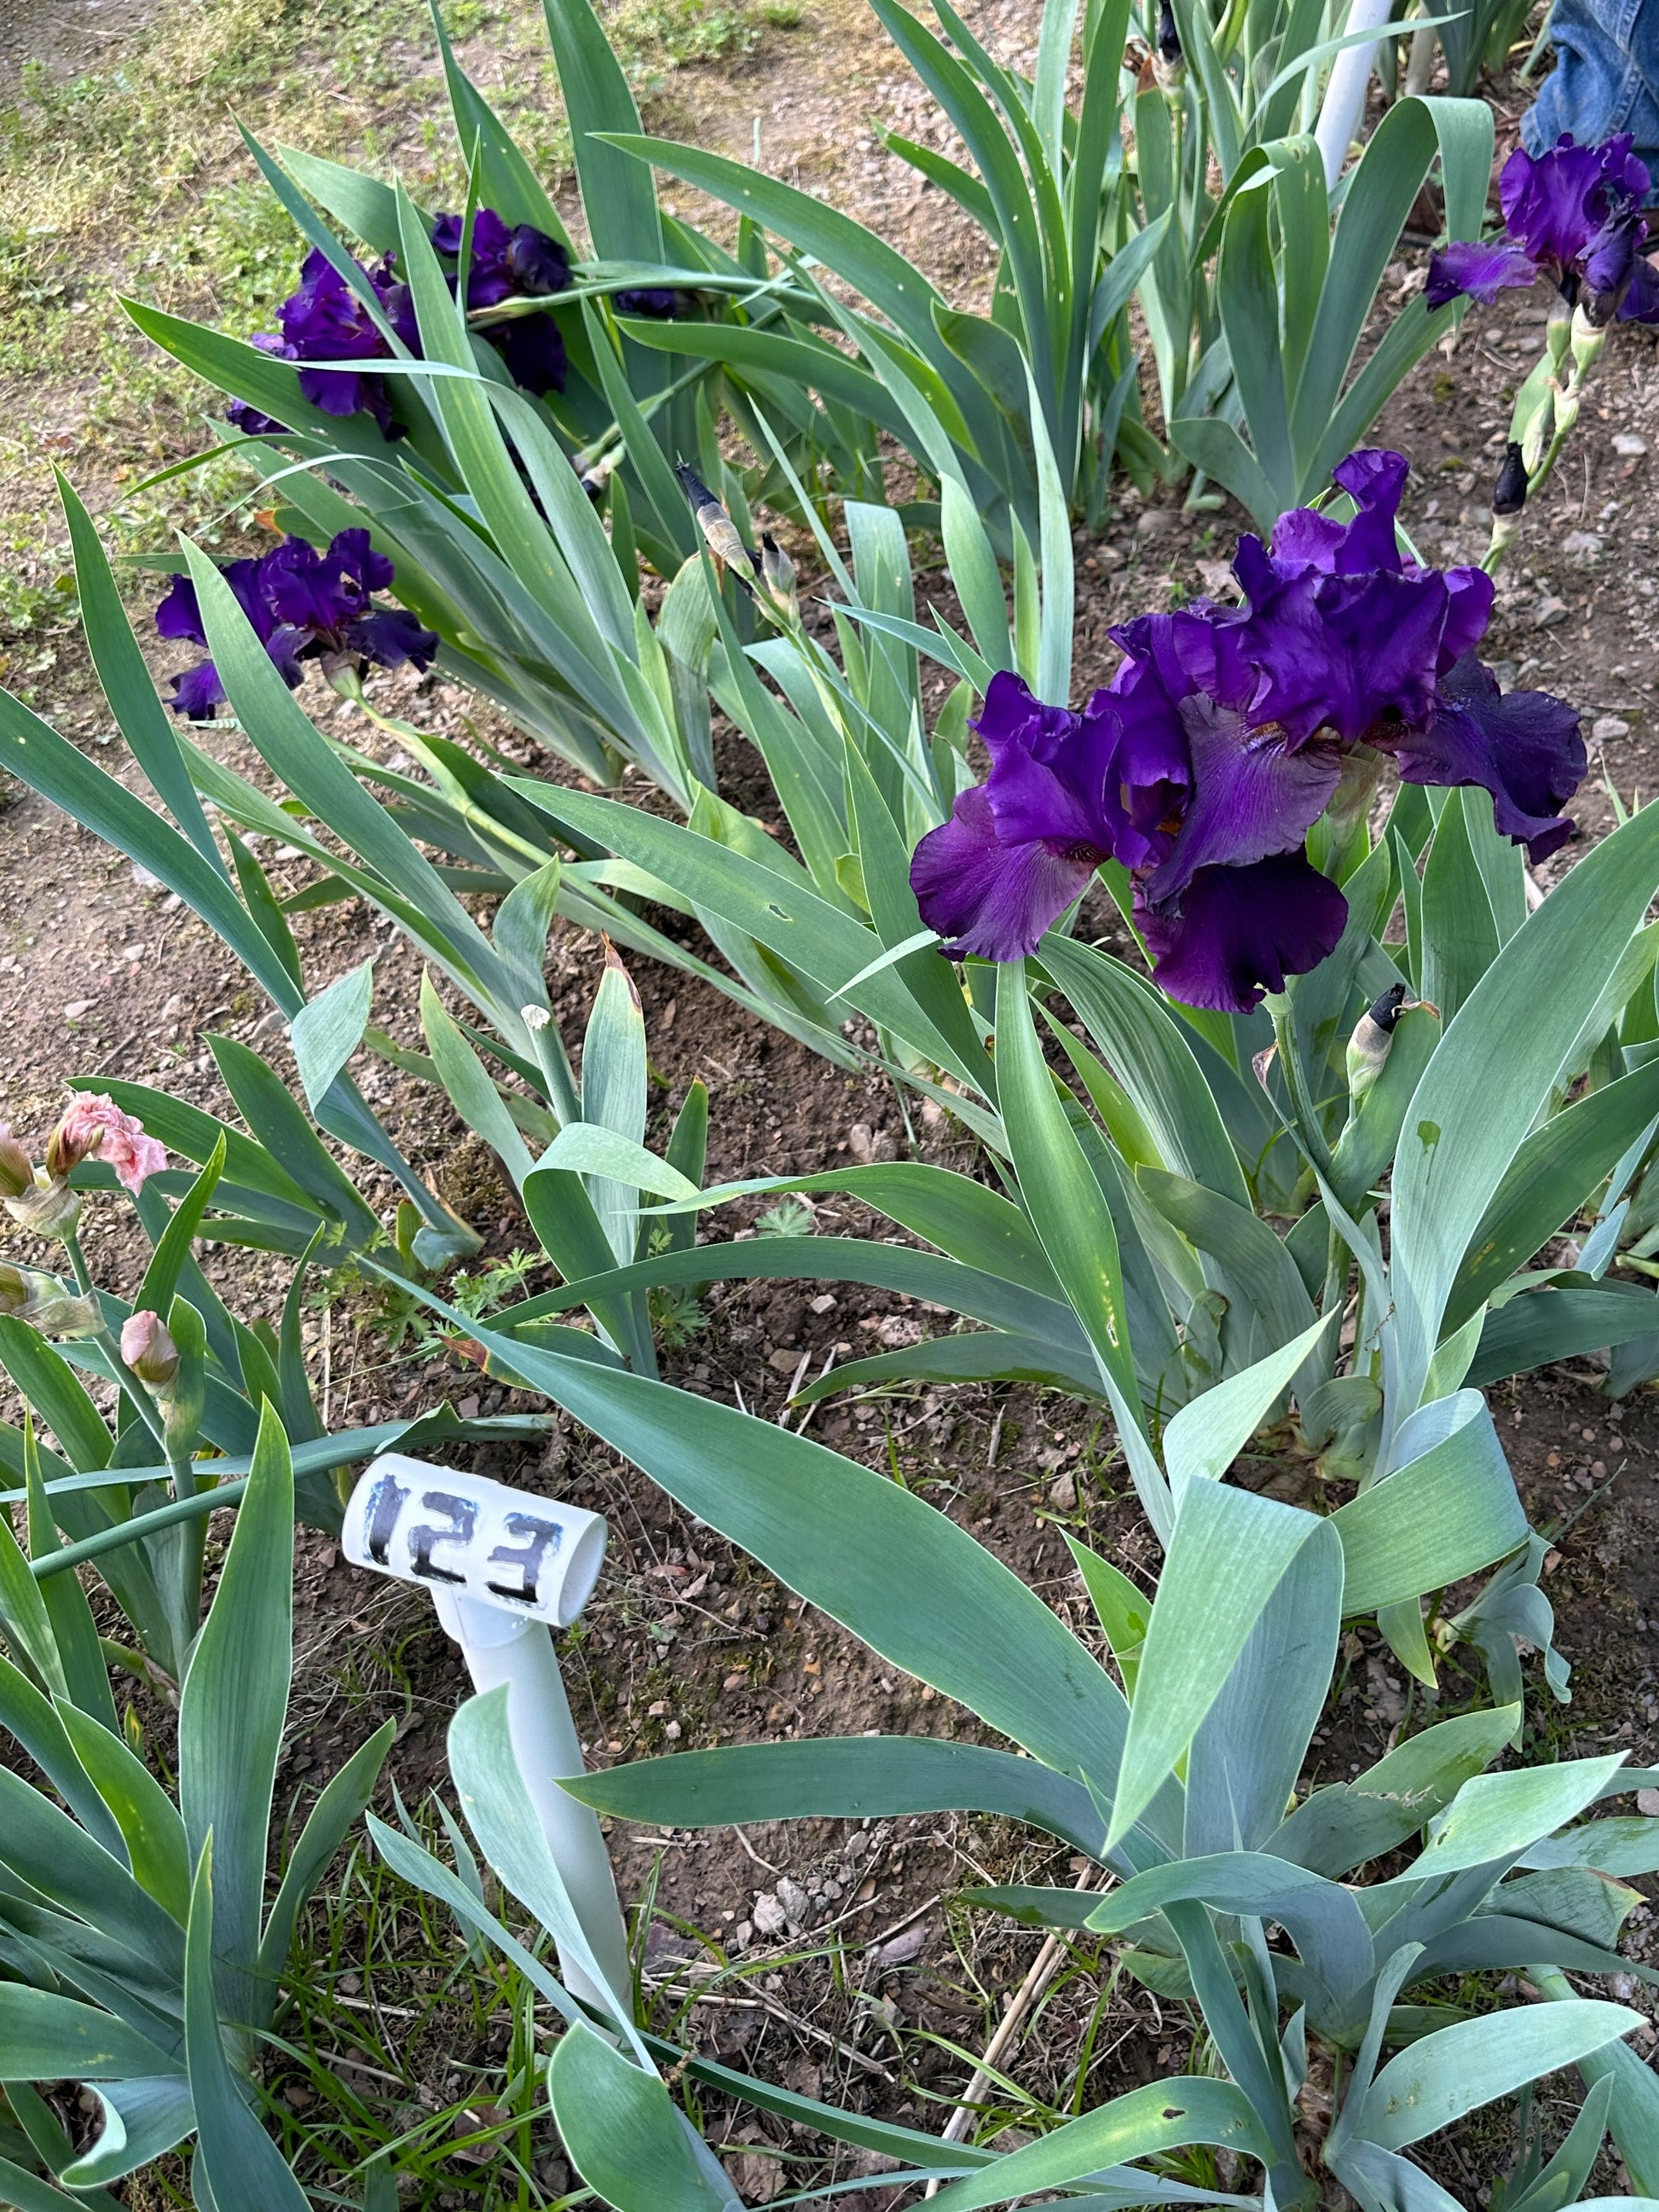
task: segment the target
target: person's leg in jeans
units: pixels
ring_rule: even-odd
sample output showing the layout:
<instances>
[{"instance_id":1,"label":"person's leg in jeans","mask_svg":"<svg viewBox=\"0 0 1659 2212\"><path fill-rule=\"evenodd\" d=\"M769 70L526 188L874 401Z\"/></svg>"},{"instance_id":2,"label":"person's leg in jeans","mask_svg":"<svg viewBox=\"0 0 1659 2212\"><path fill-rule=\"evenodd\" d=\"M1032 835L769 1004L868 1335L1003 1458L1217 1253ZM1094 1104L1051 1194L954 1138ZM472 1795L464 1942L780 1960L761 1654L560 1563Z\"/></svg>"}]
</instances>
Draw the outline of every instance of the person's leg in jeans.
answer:
<instances>
[{"instance_id":1,"label":"person's leg in jeans","mask_svg":"<svg viewBox=\"0 0 1659 2212\"><path fill-rule=\"evenodd\" d=\"M1566 131L1580 143L1596 143L1620 131L1633 134L1634 151L1659 179L1659 0L1556 0L1550 32L1556 66L1522 122L1522 142L1530 154L1540 154Z\"/></svg>"}]
</instances>

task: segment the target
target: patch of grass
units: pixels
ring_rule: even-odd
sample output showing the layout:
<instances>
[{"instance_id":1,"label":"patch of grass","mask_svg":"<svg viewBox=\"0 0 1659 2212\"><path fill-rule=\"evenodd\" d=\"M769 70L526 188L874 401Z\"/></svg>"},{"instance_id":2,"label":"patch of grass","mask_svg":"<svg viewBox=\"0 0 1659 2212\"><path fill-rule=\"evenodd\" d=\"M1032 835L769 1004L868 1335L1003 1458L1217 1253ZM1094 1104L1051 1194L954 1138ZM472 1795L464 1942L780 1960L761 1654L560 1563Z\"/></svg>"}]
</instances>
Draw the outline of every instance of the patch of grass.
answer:
<instances>
[{"instance_id":1,"label":"patch of grass","mask_svg":"<svg viewBox=\"0 0 1659 2212\"><path fill-rule=\"evenodd\" d=\"M0 466L7 511L0 526L0 649L57 628L64 550L50 468L60 465L108 526L117 552L167 543L181 525L210 545L230 531L246 477L228 464L124 501L120 489L200 449L223 400L141 338L117 304L125 294L244 336L273 326L276 307L293 288L305 247L252 167L237 122L269 146L286 143L401 179L420 198L460 204L465 169L454 146L435 44L422 11L393 0L166 0L146 33L118 64L65 82L31 63L11 102L0 108L0 397L9 379L21 387L0 425ZM506 0L454 0L445 17L465 61L519 135L529 157L553 188L570 166L568 137L540 11ZM605 21L640 99L648 104L678 69L749 51L760 30L748 0L622 0Z\"/></svg>"}]
</instances>

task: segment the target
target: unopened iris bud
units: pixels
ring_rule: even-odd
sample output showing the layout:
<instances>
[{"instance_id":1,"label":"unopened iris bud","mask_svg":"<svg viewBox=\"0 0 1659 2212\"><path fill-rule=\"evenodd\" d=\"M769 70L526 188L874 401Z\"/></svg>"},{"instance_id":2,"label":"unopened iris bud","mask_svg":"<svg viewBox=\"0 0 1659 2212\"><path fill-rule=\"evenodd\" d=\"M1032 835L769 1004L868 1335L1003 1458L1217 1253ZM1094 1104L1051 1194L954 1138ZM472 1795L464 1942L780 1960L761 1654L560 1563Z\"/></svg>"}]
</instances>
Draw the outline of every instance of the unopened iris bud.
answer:
<instances>
[{"instance_id":1,"label":"unopened iris bud","mask_svg":"<svg viewBox=\"0 0 1659 2212\"><path fill-rule=\"evenodd\" d=\"M772 600L782 611L792 615L797 611L796 570L792 559L770 532L762 532L762 572Z\"/></svg>"},{"instance_id":2,"label":"unopened iris bud","mask_svg":"<svg viewBox=\"0 0 1659 2212\"><path fill-rule=\"evenodd\" d=\"M1575 383L1582 383L1593 367L1606 342L1605 323L1596 319L1596 302L1593 298L1588 304L1582 302L1575 309L1571 325L1571 338ZM1605 320L1611 320L1613 310L1609 310Z\"/></svg>"},{"instance_id":3,"label":"unopened iris bud","mask_svg":"<svg viewBox=\"0 0 1659 2212\"><path fill-rule=\"evenodd\" d=\"M744 589L752 591L748 574L758 565L757 558L747 547L726 509L686 463L678 463L674 470L690 504L700 531L715 558L732 568Z\"/></svg>"},{"instance_id":4,"label":"unopened iris bud","mask_svg":"<svg viewBox=\"0 0 1659 2212\"><path fill-rule=\"evenodd\" d=\"M1157 39L1158 57L1167 69L1174 70L1182 63L1184 58L1182 47L1170 0L1161 0Z\"/></svg>"},{"instance_id":5,"label":"unopened iris bud","mask_svg":"<svg viewBox=\"0 0 1659 2212\"><path fill-rule=\"evenodd\" d=\"M1568 351L1571 337L1572 314L1571 303L1563 297L1559 297L1553 303L1547 327L1546 342L1548 356L1555 373L1559 375Z\"/></svg>"},{"instance_id":6,"label":"unopened iris bud","mask_svg":"<svg viewBox=\"0 0 1659 2212\"><path fill-rule=\"evenodd\" d=\"M1495 517L1511 517L1518 514L1525 505L1528 491L1528 476L1520 441L1510 441L1506 447L1505 458L1498 475L1492 499L1492 510Z\"/></svg>"},{"instance_id":7,"label":"unopened iris bud","mask_svg":"<svg viewBox=\"0 0 1659 2212\"><path fill-rule=\"evenodd\" d=\"M17 1198L34 1186L34 1171L32 1164L6 1124L0 1123L0 1198Z\"/></svg>"},{"instance_id":8,"label":"unopened iris bud","mask_svg":"<svg viewBox=\"0 0 1659 2212\"><path fill-rule=\"evenodd\" d=\"M1346 1053L1346 1071L1351 1099L1356 1109L1379 1077L1392 1047L1394 1030L1407 1001L1407 987L1402 983L1395 983L1361 1017L1350 1038Z\"/></svg>"},{"instance_id":9,"label":"unopened iris bud","mask_svg":"<svg viewBox=\"0 0 1659 2212\"><path fill-rule=\"evenodd\" d=\"M179 1353L173 1340L156 1313L143 1309L131 1315L122 1328L119 1342L122 1360L141 1381L152 1389L161 1389L173 1382L179 1369Z\"/></svg>"}]
</instances>

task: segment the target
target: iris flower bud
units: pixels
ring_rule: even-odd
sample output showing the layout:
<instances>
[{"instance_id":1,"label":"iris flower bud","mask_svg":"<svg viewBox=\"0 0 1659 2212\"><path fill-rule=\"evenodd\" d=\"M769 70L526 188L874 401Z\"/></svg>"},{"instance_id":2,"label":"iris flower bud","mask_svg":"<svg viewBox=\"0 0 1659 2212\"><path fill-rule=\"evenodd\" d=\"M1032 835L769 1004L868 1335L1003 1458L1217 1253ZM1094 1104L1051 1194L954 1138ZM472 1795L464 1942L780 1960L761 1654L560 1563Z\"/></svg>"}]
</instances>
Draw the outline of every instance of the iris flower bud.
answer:
<instances>
[{"instance_id":1,"label":"iris flower bud","mask_svg":"<svg viewBox=\"0 0 1659 2212\"><path fill-rule=\"evenodd\" d=\"M34 1186L34 1172L32 1164L6 1124L0 1122L0 1198L18 1198Z\"/></svg>"},{"instance_id":2,"label":"iris flower bud","mask_svg":"<svg viewBox=\"0 0 1659 2212\"><path fill-rule=\"evenodd\" d=\"M1520 441L1510 441L1506 447L1505 458L1498 475L1492 499L1492 510L1495 517L1510 517L1518 514L1526 503L1528 477Z\"/></svg>"},{"instance_id":3,"label":"iris flower bud","mask_svg":"<svg viewBox=\"0 0 1659 2212\"><path fill-rule=\"evenodd\" d=\"M1575 308L1571 326L1571 337L1575 384L1581 384L1589 374L1606 342L1605 321L1597 319L1595 311L1596 303L1593 299L1588 308L1583 301ZM1610 313L1604 320L1612 320Z\"/></svg>"},{"instance_id":4,"label":"iris flower bud","mask_svg":"<svg viewBox=\"0 0 1659 2212\"><path fill-rule=\"evenodd\" d=\"M743 588L753 594L749 575L760 563L746 545L726 507L684 462L677 464L675 471L690 504L700 531L715 558L731 568Z\"/></svg>"},{"instance_id":5,"label":"iris flower bud","mask_svg":"<svg viewBox=\"0 0 1659 2212\"><path fill-rule=\"evenodd\" d=\"M1357 1109L1382 1072L1392 1046L1394 1028L1407 1002L1407 987L1402 983L1395 983L1363 1014L1352 1034L1346 1051L1346 1071L1352 1103Z\"/></svg>"},{"instance_id":6,"label":"iris flower bud","mask_svg":"<svg viewBox=\"0 0 1659 2212\"><path fill-rule=\"evenodd\" d=\"M781 610L792 615L797 611L796 572L793 561L771 532L764 531L762 534L762 572L771 599Z\"/></svg>"},{"instance_id":7,"label":"iris flower bud","mask_svg":"<svg viewBox=\"0 0 1659 2212\"><path fill-rule=\"evenodd\" d=\"M1184 58L1182 47L1170 0L1161 0L1157 35L1158 52L1161 60L1167 69L1173 70L1180 65Z\"/></svg>"},{"instance_id":8,"label":"iris flower bud","mask_svg":"<svg viewBox=\"0 0 1659 2212\"><path fill-rule=\"evenodd\" d=\"M1571 337L1572 311L1571 303L1563 297L1558 297L1553 303L1547 327L1546 340L1548 355L1553 368L1559 376L1565 362Z\"/></svg>"},{"instance_id":9,"label":"iris flower bud","mask_svg":"<svg viewBox=\"0 0 1659 2212\"><path fill-rule=\"evenodd\" d=\"M131 1314L123 1326L119 1342L122 1360L143 1382L153 1389L161 1389L173 1382L179 1368L179 1354L176 1344L156 1313L143 1309Z\"/></svg>"}]
</instances>

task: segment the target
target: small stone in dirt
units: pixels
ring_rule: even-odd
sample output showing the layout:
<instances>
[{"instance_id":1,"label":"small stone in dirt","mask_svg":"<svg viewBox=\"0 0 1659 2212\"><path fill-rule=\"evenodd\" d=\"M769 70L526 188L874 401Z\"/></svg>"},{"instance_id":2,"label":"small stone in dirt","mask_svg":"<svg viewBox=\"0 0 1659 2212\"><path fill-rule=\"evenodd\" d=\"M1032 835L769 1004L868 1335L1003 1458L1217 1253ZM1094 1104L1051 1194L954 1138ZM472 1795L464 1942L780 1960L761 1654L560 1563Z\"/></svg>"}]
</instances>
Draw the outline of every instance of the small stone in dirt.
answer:
<instances>
[{"instance_id":1,"label":"small stone in dirt","mask_svg":"<svg viewBox=\"0 0 1659 2212\"><path fill-rule=\"evenodd\" d=\"M1078 1503L1075 1477L1069 1469L1061 1473L1054 1483L1049 1492L1050 1504L1058 1510L1067 1512L1074 1510Z\"/></svg>"},{"instance_id":2,"label":"small stone in dirt","mask_svg":"<svg viewBox=\"0 0 1659 2212\"><path fill-rule=\"evenodd\" d=\"M875 1131L869 1123L856 1122L848 1129L848 1147L855 1159L863 1164L891 1159L896 1152L893 1139L885 1131Z\"/></svg>"},{"instance_id":3,"label":"small stone in dirt","mask_svg":"<svg viewBox=\"0 0 1659 2212\"><path fill-rule=\"evenodd\" d=\"M1613 451L1620 458L1637 458L1647 453L1649 448L1646 440L1634 432L1616 434L1613 441Z\"/></svg>"},{"instance_id":4,"label":"small stone in dirt","mask_svg":"<svg viewBox=\"0 0 1659 2212\"><path fill-rule=\"evenodd\" d=\"M80 1000L67 1003L62 1009L64 1019L71 1021L80 1019L88 1012L94 1002L91 1000Z\"/></svg>"},{"instance_id":5,"label":"small stone in dirt","mask_svg":"<svg viewBox=\"0 0 1659 2212\"><path fill-rule=\"evenodd\" d=\"M751 1919L755 1932L765 1937L783 1934L787 1923L786 1910L778 1895L769 1891L756 1893Z\"/></svg>"},{"instance_id":6,"label":"small stone in dirt","mask_svg":"<svg viewBox=\"0 0 1659 2212\"><path fill-rule=\"evenodd\" d=\"M1648 1788L1638 1792L1637 1797L1637 1807L1639 1814L1649 1816L1659 1816L1659 1789Z\"/></svg>"},{"instance_id":7,"label":"small stone in dirt","mask_svg":"<svg viewBox=\"0 0 1659 2212\"><path fill-rule=\"evenodd\" d=\"M768 1354L768 1364L779 1374L793 1374L800 1362L801 1355L793 1350L779 1348Z\"/></svg>"},{"instance_id":8,"label":"small stone in dirt","mask_svg":"<svg viewBox=\"0 0 1659 2212\"><path fill-rule=\"evenodd\" d=\"M1568 558L1588 562L1599 556L1603 549L1603 538L1594 532L1574 530L1561 542L1560 551Z\"/></svg>"},{"instance_id":9,"label":"small stone in dirt","mask_svg":"<svg viewBox=\"0 0 1659 2212\"><path fill-rule=\"evenodd\" d=\"M747 1686L748 1677L741 1671L735 1671L727 1674L724 1679L722 1686L725 1691L731 1692L741 1689Z\"/></svg>"},{"instance_id":10,"label":"small stone in dirt","mask_svg":"<svg viewBox=\"0 0 1659 2212\"><path fill-rule=\"evenodd\" d=\"M1628 721L1618 715L1606 714L1596 718L1591 726L1591 740L1601 744L1628 735L1631 726Z\"/></svg>"},{"instance_id":11,"label":"small stone in dirt","mask_svg":"<svg viewBox=\"0 0 1659 2212\"><path fill-rule=\"evenodd\" d=\"M836 1309L838 1302L834 1294L826 1292L811 1300L808 1305L808 1310L816 1316L821 1316Z\"/></svg>"},{"instance_id":12,"label":"small stone in dirt","mask_svg":"<svg viewBox=\"0 0 1659 2212\"><path fill-rule=\"evenodd\" d=\"M929 1931L927 1923L923 1922L902 1932L881 1947L878 1954L879 1964L884 1968L899 1966L910 1963L917 1958L925 1946Z\"/></svg>"},{"instance_id":13,"label":"small stone in dirt","mask_svg":"<svg viewBox=\"0 0 1659 2212\"><path fill-rule=\"evenodd\" d=\"M781 1878L777 1886L776 1896L792 1930L804 1926L810 1911L810 1901L804 1889L788 1876Z\"/></svg>"},{"instance_id":14,"label":"small stone in dirt","mask_svg":"<svg viewBox=\"0 0 1659 2212\"><path fill-rule=\"evenodd\" d=\"M1565 602L1558 597L1547 596L1540 601L1534 612L1532 621L1534 628L1541 629L1556 626L1567 619L1569 610Z\"/></svg>"}]
</instances>

